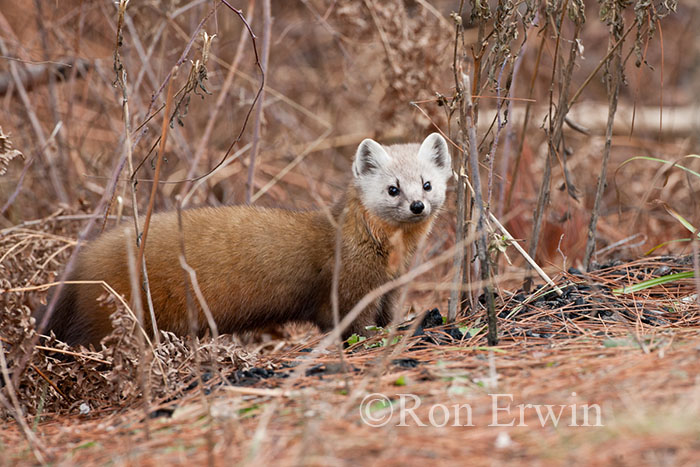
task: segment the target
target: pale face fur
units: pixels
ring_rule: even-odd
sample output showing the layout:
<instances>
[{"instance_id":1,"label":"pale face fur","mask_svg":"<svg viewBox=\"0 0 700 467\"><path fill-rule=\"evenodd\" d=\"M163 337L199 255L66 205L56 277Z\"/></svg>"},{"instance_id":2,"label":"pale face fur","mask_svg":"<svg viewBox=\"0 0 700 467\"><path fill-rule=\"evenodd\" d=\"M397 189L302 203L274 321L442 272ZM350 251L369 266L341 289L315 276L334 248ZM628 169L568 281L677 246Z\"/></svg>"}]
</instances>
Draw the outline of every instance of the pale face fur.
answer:
<instances>
[{"instance_id":1,"label":"pale face fur","mask_svg":"<svg viewBox=\"0 0 700 467\"><path fill-rule=\"evenodd\" d=\"M370 139L366 139L359 145L353 165L354 182L364 206L371 212L384 220L395 224L419 222L427 219L437 213L444 202L447 183L452 174L450 154L445 140L439 133L432 133L420 144L406 144L383 146Z\"/></svg>"}]
</instances>

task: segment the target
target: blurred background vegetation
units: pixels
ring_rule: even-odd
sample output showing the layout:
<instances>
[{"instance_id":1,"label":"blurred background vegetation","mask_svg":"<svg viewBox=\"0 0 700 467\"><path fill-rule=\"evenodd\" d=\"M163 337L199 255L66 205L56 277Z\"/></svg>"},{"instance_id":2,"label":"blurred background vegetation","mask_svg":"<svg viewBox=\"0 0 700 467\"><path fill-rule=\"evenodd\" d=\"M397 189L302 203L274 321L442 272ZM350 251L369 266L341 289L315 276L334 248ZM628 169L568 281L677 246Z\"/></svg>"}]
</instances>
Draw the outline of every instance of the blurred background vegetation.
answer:
<instances>
[{"instance_id":1,"label":"blurred background vegetation","mask_svg":"<svg viewBox=\"0 0 700 467\"><path fill-rule=\"evenodd\" d=\"M636 256L665 241L689 235L665 210L664 202L691 220L698 220L696 181L681 170L664 170L661 164L638 159L616 171L622 162L639 155L674 161L698 150L698 95L700 91L700 46L696 2L682 2L676 6L674 1L466 1L459 18L460 1L438 0L312 0L271 2L270 35L265 35L263 1L155 0L128 3L118 52L126 81L138 202L142 212L148 198L162 122L166 80L174 64L181 63L174 89L184 87L193 61L202 61L203 32L215 36L196 90L175 97L179 104L169 136L156 206L158 210L173 209L176 195L187 196L187 206L245 203L251 147L257 146L251 199L257 205L306 209L333 203L349 180L349 169L356 145L367 136L384 143L418 141L437 128L459 144L459 121L449 108L455 96L455 65L472 79L484 190L490 208L525 245L531 239L536 206L548 150L548 111L556 111L572 44L576 46L568 94L582 90L561 131L562 141L552 167L551 198L542 220L542 232L535 259L553 271L581 264L604 146L609 103L606 81L610 40L626 32L620 51L624 64L607 174L596 238L597 261ZM108 1L0 0L0 124L11 145L25 156L6 161L7 173L0 178L0 228L46 217L74 216L54 224L74 236L86 224L80 214L128 214L130 206L121 87L116 83L117 5ZM454 192L432 236L427 256L455 241ZM262 79L255 53L263 60L266 46L269 51L261 113L251 108ZM523 262L511 253L512 267L501 257L501 270L520 274ZM658 253L683 253L688 243L668 245ZM465 28L455 54L455 17ZM256 37L255 51L242 19L244 15ZM438 280L450 280L447 267L435 273ZM194 181L218 167L205 181ZM698 170L696 160L682 162Z\"/></svg>"}]
</instances>

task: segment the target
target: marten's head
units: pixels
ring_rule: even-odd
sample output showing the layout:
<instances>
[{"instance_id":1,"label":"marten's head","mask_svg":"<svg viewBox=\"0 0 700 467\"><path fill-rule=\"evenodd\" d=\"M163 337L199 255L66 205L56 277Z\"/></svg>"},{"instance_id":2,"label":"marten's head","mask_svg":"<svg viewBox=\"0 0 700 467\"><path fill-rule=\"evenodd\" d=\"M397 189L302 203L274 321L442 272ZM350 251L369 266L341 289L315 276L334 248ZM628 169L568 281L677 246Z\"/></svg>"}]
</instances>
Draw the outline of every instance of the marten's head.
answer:
<instances>
[{"instance_id":1,"label":"marten's head","mask_svg":"<svg viewBox=\"0 0 700 467\"><path fill-rule=\"evenodd\" d=\"M357 150L353 166L354 182L363 205L372 213L385 220L394 223L411 223L424 221L437 213L445 200L447 183L452 174L451 159L445 139L439 133L432 133L420 144L403 144L388 146L383 146L371 139L363 140Z\"/></svg>"}]
</instances>

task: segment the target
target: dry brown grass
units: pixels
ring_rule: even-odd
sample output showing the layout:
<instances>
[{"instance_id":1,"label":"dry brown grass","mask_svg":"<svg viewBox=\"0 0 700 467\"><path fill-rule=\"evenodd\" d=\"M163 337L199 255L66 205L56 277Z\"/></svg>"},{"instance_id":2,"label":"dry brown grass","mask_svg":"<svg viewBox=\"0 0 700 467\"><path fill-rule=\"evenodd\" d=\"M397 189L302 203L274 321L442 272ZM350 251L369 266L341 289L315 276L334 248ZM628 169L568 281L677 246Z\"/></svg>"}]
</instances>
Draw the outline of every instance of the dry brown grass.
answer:
<instances>
[{"instance_id":1,"label":"dry brown grass","mask_svg":"<svg viewBox=\"0 0 700 467\"><path fill-rule=\"evenodd\" d=\"M674 260L653 259L642 262L620 264L587 276L585 284L602 286L597 292L582 293L588 302L602 297L597 309L614 311L611 316L596 318L590 306L546 310L546 304L533 304L517 318L501 320L502 342L496 349L483 348L483 333L444 345L424 345L412 338L408 349L391 356L391 361L413 359L414 369L391 363L379 374L375 373L385 347L366 348L361 344L345 356L352 370L347 375L339 374L337 357L333 352L313 359L313 371L294 374L288 363L303 364L309 354L299 349L316 346L318 338L295 346L294 339L283 342L282 349L255 359L259 366L264 360L280 376L259 380L252 386L220 386L216 376L205 384L213 389L203 401L197 387L182 390L193 378L182 373L171 379L168 395L155 396L150 411L165 414L146 423L135 399L122 393L134 385L116 365L103 365L101 375L83 357L49 374L57 382L56 375L78 373L116 377L111 387L107 381L94 385L91 398L80 392L91 383L85 379L71 386L72 395L94 407L89 414L79 415L77 406L63 407L55 414L47 401L36 429L47 456L58 463L114 463L142 464L207 462L211 457L216 465L272 463L284 465L341 463L400 464L436 461L481 463L517 461L550 464L570 463L607 464L612 462L690 465L699 461L697 441L700 430L696 415L700 401L697 383L700 309L695 301L682 300L695 290L691 280L663 290L656 289L618 300L609 295L608 288L633 283L667 265L681 272L689 267ZM386 426L375 428L363 423L359 406L366 395L377 391L398 402L402 393L418 396L422 405L414 412L420 421L430 426L430 406L443 403L454 414L454 404L468 404L472 410L471 426L455 426L452 414L447 427L420 426L410 415L404 427L397 411ZM570 426L566 411L559 426L541 423L535 411L526 409L522 427L494 427L493 394L509 394L514 400L499 399L499 407L511 406L512 413L498 412L498 423L520 422L517 404L588 405L599 404L602 426ZM4 459L10 463L29 461L30 452L19 427L9 422L2 436ZM673 307L674 311L663 314L662 323L644 324L642 309L661 310ZM185 369L185 354L173 352L165 360L168 370ZM51 389L35 376L27 387L41 388L48 402ZM518 303L507 298L498 304L501 315L510 313ZM479 315L460 320L468 328L478 328ZM31 408L37 400L25 393L22 401ZM549 337L529 337L523 332L550 333ZM226 362L229 370L243 367L240 362ZM98 398L110 394L122 396L120 401ZM562 286L568 278L583 284L582 277L559 278ZM468 421L466 409L461 409L462 425ZM580 314L565 319L562 312ZM31 425L37 417L26 417ZM577 423L582 424L580 408Z\"/></svg>"},{"instance_id":2,"label":"dry brown grass","mask_svg":"<svg viewBox=\"0 0 700 467\"><path fill-rule=\"evenodd\" d=\"M697 464L700 459L698 353L700 317L692 279L630 295L612 296L609 289L658 275L663 266L687 272L694 264L672 257L628 261L660 243L689 235L664 209L663 202L700 226L695 180L679 170L639 161L614 171L631 156L648 155L673 161L698 150L697 112L699 43L696 5L684 1L640 50L649 66L627 62L613 134L607 181L598 223L597 261L609 265L583 277L564 272L581 264L603 148L608 108L605 85L598 75L585 88L569 117L589 130L588 136L564 126L568 168L580 202L567 195L561 165L553 165L551 204L545 216L536 260L564 287L571 281L592 286L564 304L542 301L520 308L514 296L526 274L523 260L507 250L513 264L499 256L497 307L501 340L497 348L486 348L484 331L463 340L416 349L417 338L402 337L401 348L358 345L344 357L353 370L337 373L337 349L323 347L315 330L289 325L277 337L244 336L196 343L169 335L142 355L131 318L115 297L117 328L104 349L69 349L52 339L31 351L33 326L28 316L47 295L36 287L56 281L79 240L131 218L132 202L126 158L122 91L115 83L114 59L118 12L113 2L39 0L22 3L0 0L0 170L0 262L0 335L7 372L0 376L0 464L150 464L175 463L318 465L341 464L474 463ZM186 84L191 60L202 60L202 30L215 35L202 87L182 101L168 137L155 205L158 210L175 209L176 195L187 196L187 206L241 203L245 200L250 146L257 145L253 197L256 204L306 209L331 204L347 182L354 146L368 136L385 143L416 140L438 127L456 140L458 124L444 109L453 94L454 1L329 1L273 2L269 65L258 141L254 140L255 111L244 127L261 79L249 35L240 18L219 1L154 1L129 3L119 52L127 78L133 160L137 168L136 202L144 213L154 175L168 73L184 57L174 85L176 91ZM511 112L494 157L494 209L515 237L529 241L548 137L541 127L547 114L556 36L531 29L513 86ZM387 426L374 429L361 421L359 403L371 391L396 399L404 392L421 397L418 416L425 421L431 404L470 404L474 427L397 427L397 414ZM600 404L604 427L542 426L531 410L523 427L489 427L493 393L513 394L513 404ZM437 306L445 313L453 272L447 260L412 282L405 309L416 313ZM598 3L586 1L587 21L581 32L584 60L578 59L571 79L576 90L606 54L608 28L597 19ZM477 94L482 158L491 146L498 90L488 78L503 51L487 48L482 82ZM455 197L453 192L420 260L427 261L455 245ZM228 1L250 18L258 53L262 55L263 2ZM469 22L470 2L466 2L463 70L472 73L479 28ZM532 108L516 184L510 178L532 81ZM252 387L234 381L248 367L290 376L251 379ZM485 321L481 307L460 318L459 325L478 330ZM691 253L690 243L673 243L656 252L671 255ZM229 151L241 153L201 183L193 179L213 171ZM560 45L568 52L574 27L565 22ZM513 189L513 201L506 211L500 182ZM403 368L391 362L404 357L416 360L416 368ZM173 416L144 417L162 408ZM630 38L622 53L635 57ZM536 60L539 43L544 44L539 69ZM493 30L493 18L484 24L484 35ZM506 41L507 31L488 37ZM682 162L697 170L697 160ZM485 181L489 161L482 160Z\"/></svg>"}]
</instances>

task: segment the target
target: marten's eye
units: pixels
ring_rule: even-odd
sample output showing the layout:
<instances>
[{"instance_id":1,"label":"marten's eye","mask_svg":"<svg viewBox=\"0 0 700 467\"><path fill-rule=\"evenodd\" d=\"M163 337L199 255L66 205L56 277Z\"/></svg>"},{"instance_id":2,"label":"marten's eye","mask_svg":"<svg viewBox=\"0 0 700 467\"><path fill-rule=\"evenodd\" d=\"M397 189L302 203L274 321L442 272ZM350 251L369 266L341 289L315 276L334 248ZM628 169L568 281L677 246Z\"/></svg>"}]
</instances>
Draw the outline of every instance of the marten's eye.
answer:
<instances>
[{"instance_id":1,"label":"marten's eye","mask_svg":"<svg viewBox=\"0 0 700 467\"><path fill-rule=\"evenodd\" d=\"M428 181L423 184L423 189L426 191L431 191L432 187L430 182Z\"/></svg>"},{"instance_id":2,"label":"marten's eye","mask_svg":"<svg viewBox=\"0 0 700 467\"><path fill-rule=\"evenodd\" d=\"M395 186L390 186L388 189L388 194L393 197L398 196L400 192L399 188Z\"/></svg>"}]
</instances>

